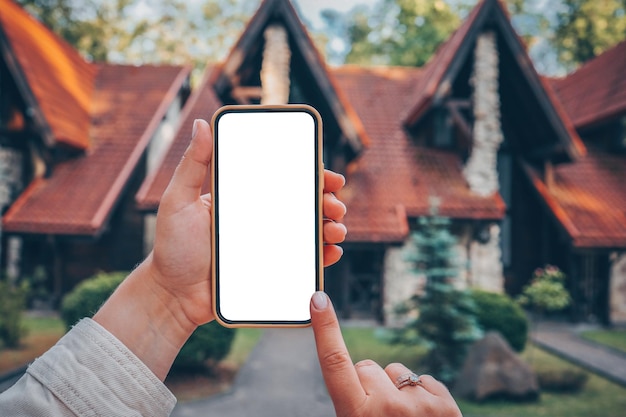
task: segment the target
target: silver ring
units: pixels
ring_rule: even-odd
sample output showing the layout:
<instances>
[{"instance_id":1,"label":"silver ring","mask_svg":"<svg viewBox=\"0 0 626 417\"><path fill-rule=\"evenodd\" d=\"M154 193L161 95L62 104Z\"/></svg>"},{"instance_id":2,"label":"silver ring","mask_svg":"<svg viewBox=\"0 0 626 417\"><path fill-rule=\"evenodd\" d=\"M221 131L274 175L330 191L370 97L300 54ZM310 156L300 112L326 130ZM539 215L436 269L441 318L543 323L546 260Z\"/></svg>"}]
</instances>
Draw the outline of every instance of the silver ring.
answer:
<instances>
[{"instance_id":1,"label":"silver ring","mask_svg":"<svg viewBox=\"0 0 626 417\"><path fill-rule=\"evenodd\" d=\"M413 372L409 372L401 375L397 378L395 384L396 388L400 389L406 386L415 386L421 384L422 382L419 376Z\"/></svg>"}]
</instances>

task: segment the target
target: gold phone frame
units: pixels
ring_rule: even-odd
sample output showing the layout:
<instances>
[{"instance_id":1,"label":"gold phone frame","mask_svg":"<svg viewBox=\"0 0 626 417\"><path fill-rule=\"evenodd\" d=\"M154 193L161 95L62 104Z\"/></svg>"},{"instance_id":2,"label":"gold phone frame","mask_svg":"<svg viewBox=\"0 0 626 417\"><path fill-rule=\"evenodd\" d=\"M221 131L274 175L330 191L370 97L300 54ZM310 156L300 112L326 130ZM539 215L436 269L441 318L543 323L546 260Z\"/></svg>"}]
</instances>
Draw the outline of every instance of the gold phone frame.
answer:
<instances>
[{"instance_id":1,"label":"gold phone frame","mask_svg":"<svg viewBox=\"0 0 626 417\"><path fill-rule=\"evenodd\" d=\"M318 111L312 106L301 104L288 104L286 105L226 105L217 110L211 118L211 128L214 141L211 162L210 188L212 196L215 196L214 203L220 198L216 195L217 163L215 164L217 139L217 124L220 117L225 114L231 112L304 112L309 114L313 117L316 127L316 194L316 233L318 238L317 246L317 271L316 290L323 291L324 287L323 238L323 200L324 178L323 151L323 134L322 119ZM288 328L299 328L311 326L310 319L303 322L275 321L233 321L226 319L220 314L219 305L218 277L219 269L218 264L217 219L218 215L215 203L211 210L211 214L212 264L211 268L212 278L211 282L212 290L212 307L215 318L222 326L232 328L248 327L257 328L277 327Z\"/></svg>"}]
</instances>

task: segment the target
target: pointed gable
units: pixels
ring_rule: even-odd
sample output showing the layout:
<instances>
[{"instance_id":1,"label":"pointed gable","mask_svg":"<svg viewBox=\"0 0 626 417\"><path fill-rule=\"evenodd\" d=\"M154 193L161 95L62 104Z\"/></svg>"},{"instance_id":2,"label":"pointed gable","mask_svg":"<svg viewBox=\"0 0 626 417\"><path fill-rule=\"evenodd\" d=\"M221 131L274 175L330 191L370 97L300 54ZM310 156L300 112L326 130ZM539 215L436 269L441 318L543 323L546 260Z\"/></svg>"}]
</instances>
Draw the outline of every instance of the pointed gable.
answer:
<instances>
[{"instance_id":1,"label":"pointed gable","mask_svg":"<svg viewBox=\"0 0 626 417\"><path fill-rule=\"evenodd\" d=\"M264 40L263 31L271 24L279 24L285 27L288 34L291 53L292 78L296 76L297 96L292 98L291 102L305 102L315 107L323 117L325 129L325 141L329 138L337 143L325 144L334 147L347 147L350 159L358 154L369 142L367 135L361 121L337 85L292 5L288 0L264 0L239 39L220 69L213 74L212 82L219 97L225 103L236 103L238 92L254 91L254 86L259 86L260 81L258 78L261 66Z\"/></svg>"},{"instance_id":2,"label":"pointed gable","mask_svg":"<svg viewBox=\"0 0 626 417\"><path fill-rule=\"evenodd\" d=\"M89 134L91 103L97 68L86 61L71 47L11 0L0 0L0 52L17 82L21 93L38 128L42 133L46 144L50 146L57 143L80 149L86 149L90 145Z\"/></svg>"},{"instance_id":3,"label":"pointed gable","mask_svg":"<svg viewBox=\"0 0 626 417\"><path fill-rule=\"evenodd\" d=\"M524 46L511 25L508 14L499 0L481 0L463 23L441 47L425 67L423 80L416 85L415 100L407 114L404 122L409 128L415 125L434 107L441 104L451 93L456 81L469 61L478 36L485 30L495 31L498 39L498 50L500 54L502 111L512 115L509 131L527 131L534 128L533 134L525 136L534 142L520 143L527 155L544 159L568 160L575 159L585 154L586 150L567 115L550 87L537 73L528 55Z\"/></svg>"},{"instance_id":4,"label":"pointed gable","mask_svg":"<svg viewBox=\"0 0 626 417\"><path fill-rule=\"evenodd\" d=\"M425 70L411 67L384 67L366 68L350 65L334 69L334 75L361 118L372 142L353 163L348 166L346 185L339 195L348 208L344 221L349 231L345 241L355 243L377 242L396 243L405 241L410 229L410 219L430 214L430 197L438 197L441 201L438 211L441 215L457 219L486 220L496 220L504 217L505 205L498 192L486 198L473 194L467 186L461 172L462 162L456 153L416 145L407 134L403 126L403 116L407 107L414 102L412 85L424 84Z\"/></svg>"},{"instance_id":5,"label":"pointed gable","mask_svg":"<svg viewBox=\"0 0 626 417\"><path fill-rule=\"evenodd\" d=\"M626 155L604 149L603 145L590 136L588 154L576 162L556 166L549 182L530 166L525 167L527 173L540 197L570 240L574 248L626 248L626 188L623 184L626 173ZM619 123L619 118L626 114L626 40L581 66L578 70L564 78L550 80L555 90L576 127L581 130L592 130L605 123ZM619 129L612 132L616 140L620 140Z\"/></svg>"}]
</instances>

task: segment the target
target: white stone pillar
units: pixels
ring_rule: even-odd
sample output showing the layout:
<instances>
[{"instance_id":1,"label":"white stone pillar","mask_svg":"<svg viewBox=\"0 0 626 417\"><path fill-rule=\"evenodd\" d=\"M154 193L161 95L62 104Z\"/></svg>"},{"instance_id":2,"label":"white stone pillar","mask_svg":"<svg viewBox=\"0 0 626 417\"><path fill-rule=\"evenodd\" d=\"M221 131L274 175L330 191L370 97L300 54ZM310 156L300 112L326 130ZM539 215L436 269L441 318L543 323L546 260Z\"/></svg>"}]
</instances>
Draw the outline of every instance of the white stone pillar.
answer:
<instances>
[{"instance_id":1,"label":"white stone pillar","mask_svg":"<svg viewBox=\"0 0 626 417\"><path fill-rule=\"evenodd\" d=\"M410 252L415 251L415 246L411 237L409 236L402 247L389 247L386 251L384 256L383 277L383 292L384 296L383 303L383 314L386 325L391 326L398 326L402 325L405 319L401 319L394 313L397 306L406 301L413 295L422 291L425 284L425 276L414 271L411 262L408 260Z\"/></svg>"},{"instance_id":2,"label":"white stone pillar","mask_svg":"<svg viewBox=\"0 0 626 417\"><path fill-rule=\"evenodd\" d=\"M290 62L291 54L288 39L288 35L284 27L279 25L271 25L264 31L265 43L261 73L261 77L262 93L261 104L287 104L289 99L290 85Z\"/></svg>"},{"instance_id":3,"label":"white stone pillar","mask_svg":"<svg viewBox=\"0 0 626 417\"><path fill-rule=\"evenodd\" d=\"M497 155L499 146L503 139L500 122L500 101L498 85L498 61L497 40L494 32L485 32L476 39L474 71L470 82L474 88L473 99L474 125L473 130L473 142L470 156L464 170L465 177L472 192L482 196L488 196L498 191Z\"/></svg>"},{"instance_id":4,"label":"white stone pillar","mask_svg":"<svg viewBox=\"0 0 626 417\"><path fill-rule=\"evenodd\" d=\"M612 324L622 325L626 324L626 252L612 254L610 258L611 263L610 267L609 286L609 303L610 307L609 314L609 319Z\"/></svg>"},{"instance_id":5,"label":"white stone pillar","mask_svg":"<svg viewBox=\"0 0 626 417\"><path fill-rule=\"evenodd\" d=\"M6 208L10 206L23 188L23 153L15 149L0 147L0 214ZM6 257L8 278L13 281L17 280L19 273L19 261L21 258L21 239L17 238L11 238L7 240ZM5 256L0 245L0 257ZM2 236L1 223L0 225L0 241Z\"/></svg>"},{"instance_id":6,"label":"white stone pillar","mask_svg":"<svg viewBox=\"0 0 626 417\"><path fill-rule=\"evenodd\" d=\"M492 224L488 226L489 240L484 243L473 240L470 249L471 267L470 265L472 287L501 294L504 290L504 283L500 244L500 227L496 224Z\"/></svg>"}]
</instances>

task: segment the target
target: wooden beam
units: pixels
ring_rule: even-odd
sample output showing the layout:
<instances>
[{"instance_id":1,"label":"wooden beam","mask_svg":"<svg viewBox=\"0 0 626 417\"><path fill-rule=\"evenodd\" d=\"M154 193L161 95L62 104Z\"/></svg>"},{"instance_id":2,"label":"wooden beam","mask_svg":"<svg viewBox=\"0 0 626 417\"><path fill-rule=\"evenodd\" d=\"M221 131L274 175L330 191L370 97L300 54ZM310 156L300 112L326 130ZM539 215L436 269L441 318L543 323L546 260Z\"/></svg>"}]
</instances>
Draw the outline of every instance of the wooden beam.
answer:
<instances>
[{"instance_id":1,"label":"wooden beam","mask_svg":"<svg viewBox=\"0 0 626 417\"><path fill-rule=\"evenodd\" d=\"M446 103L446 107L447 107L454 123L458 127L461 134L464 140L469 144L471 143L473 138L472 129L470 125L459 110L458 106L453 103Z\"/></svg>"},{"instance_id":2,"label":"wooden beam","mask_svg":"<svg viewBox=\"0 0 626 417\"><path fill-rule=\"evenodd\" d=\"M552 163L548 160L546 160L544 164L544 183L545 183L548 190L550 190L554 188L554 168Z\"/></svg>"},{"instance_id":3,"label":"wooden beam","mask_svg":"<svg viewBox=\"0 0 626 417\"><path fill-rule=\"evenodd\" d=\"M449 107L453 107L456 109L470 109L472 105L472 103L471 99L456 98L452 98L446 101L446 105Z\"/></svg>"},{"instance_id":4,"label":"wooden beam","mask_svg":"<svg viewBox=\"0 0 626 417\"><path fill-rule=\"evenodd\" d=\"M255 86L237 86L232 89L231 92L232 97L236 99L237 101L242 103L247 104L251 103L251 99L260 99L262 94L262 88Z\"/></svg>"}]
</instances>

